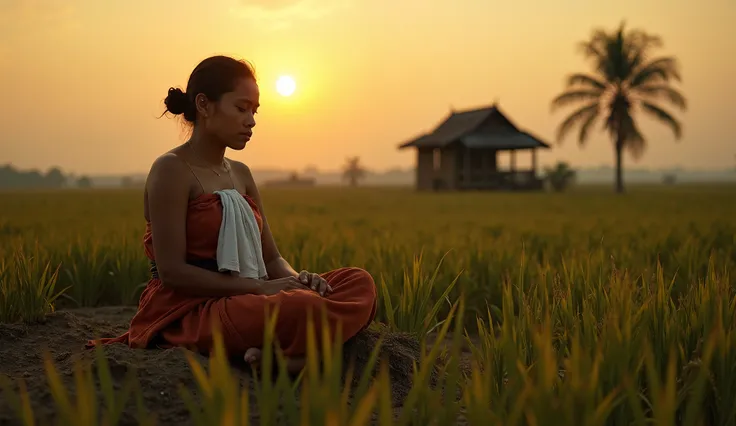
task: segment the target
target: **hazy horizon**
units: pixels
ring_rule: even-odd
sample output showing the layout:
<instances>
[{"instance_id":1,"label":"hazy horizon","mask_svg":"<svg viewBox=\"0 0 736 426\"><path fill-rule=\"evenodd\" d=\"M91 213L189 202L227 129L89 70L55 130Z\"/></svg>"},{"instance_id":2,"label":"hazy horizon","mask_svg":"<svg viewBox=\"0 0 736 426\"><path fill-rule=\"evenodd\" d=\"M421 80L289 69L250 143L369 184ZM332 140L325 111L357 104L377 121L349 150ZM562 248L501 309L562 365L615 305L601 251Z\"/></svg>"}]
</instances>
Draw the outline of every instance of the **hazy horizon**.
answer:
<instances>
[{"instance_id":1,"label":"hazy horizon","mask_svg":"<svg viewBox=\"0 0 736 426\"><path fill-rule=\"evenodd\" d=\"M681 171L688 174L709 173L716 174L729 173L727 174L736 173L736 167L710 168L688 168L675 165L674 166L654 167L651 168L634 165L624 169L624 175L635 173L651 173L675 171ZM319 174L323 175L336 174L342 174L343 171L341 167L326 168L317 168L312 172L306 172L304 168L298 169L285 167L281 168L275 167L256 167L252 169L255 173L282 174L287 175L293 172L296 172L301 175ZM385 168L373 168L367 169L367 173L371 174L410 173L414 173L415 169L413 163L406 166L396 166ZM580 167L575 167L576 171L611 173L610 178L613 183L614 176L612 174L615 170L613 166L606 164L592 165ZM139 177L147 175L148 171L134 171L127 173L107 173L89 174L89 176L96 177L109 177L113 178L124 177ZM542 165L538 172L543 173ZM81 175L83 174L73 173L75 175Z\"/></svg>"},{"instance_id":2,"label":"hazy horizon","mask_svg":"<svg viewBox=\"0 0 736 426\"><path fill-rule=\"evenodd\" d=\"M569 110L550 113L550 100L562 91L566 74L590 70L575 47L596 28L614 29L624 19L629 28L640 28L663 37L664 47L655 54L677 56L684 79L678 87L689 100L689 111L675 114L684 124L683 140L676 142L669 129L644 117L640 118L649 147L638 163L626 156L624 168L722 170L736 165L736 98L726 94L736 92L736 46L735 40L736 4L727 0L713 0L706 6L680 0L624 0L615 3L596 4L565 0L553 3L525 0L512 4L473 0L406 1L402 2L351 0L214 0L210 3L162 1L150 4L140 0L122 4L95 2L91 0L4 0L0 5L0 65L5 72L0 87L7 100L0 107L0 164L10 163L22 169L60 167L67 173L98 175L146 173L155 157L185 140L179 121L160 116L168 87L185 87L190 70L204 57L221 53L247 59L255 65L262 91L262 104L253 138L244 151L227 153L257 169L303 169L311 164L321 171L338 170L348 156L359 156L366 167L373 170L413 167L414 151L398 151L398 144L430 129L448 114L450 108L467 109L499 102L500 107L517 124L553 145L552 150L540 152L540 166L561 160L580 168L613 166L612 147L605 134L597 130L581 150L572 133L560 147L554 142L555 129ZM297 90L289 99L275 94L275 80L284 73L296 78Z\"/></svg>"}]
</instances>

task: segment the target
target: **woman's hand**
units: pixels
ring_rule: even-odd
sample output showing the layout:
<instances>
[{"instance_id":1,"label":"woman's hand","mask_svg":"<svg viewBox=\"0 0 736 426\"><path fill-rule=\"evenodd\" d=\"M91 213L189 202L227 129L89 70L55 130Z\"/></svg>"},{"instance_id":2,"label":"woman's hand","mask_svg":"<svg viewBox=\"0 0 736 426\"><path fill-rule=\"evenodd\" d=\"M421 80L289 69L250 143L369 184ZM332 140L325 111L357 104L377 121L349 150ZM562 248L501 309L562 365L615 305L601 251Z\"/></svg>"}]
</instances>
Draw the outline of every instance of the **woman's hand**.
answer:
<instances>
[{"instance_id":1,"label":"woman's hand","mask_svg":"<svg viewBox=\"0 0 736 426\"><path fill-rule=\"evenodd\" d=\"M303 269L299 274L298 278L301 283L307 286L318 293L322 296L332 293L332 288L328 284L326 280L316 273L311 273Z\"/></svg>"},{"instance_id":2,"label":"woman's hand","mask_svg":"<svg viewBox=\"0 0 736 426\"><path fill-rule=\"evenodd\" d=\"M262 283L262 294L269 296L277 294L281 291L288 291L301 289L306 291L310 288L301 282L298 277L290 276L288 277L280 278L266 281Z\"/></svg>"}]
</instances>

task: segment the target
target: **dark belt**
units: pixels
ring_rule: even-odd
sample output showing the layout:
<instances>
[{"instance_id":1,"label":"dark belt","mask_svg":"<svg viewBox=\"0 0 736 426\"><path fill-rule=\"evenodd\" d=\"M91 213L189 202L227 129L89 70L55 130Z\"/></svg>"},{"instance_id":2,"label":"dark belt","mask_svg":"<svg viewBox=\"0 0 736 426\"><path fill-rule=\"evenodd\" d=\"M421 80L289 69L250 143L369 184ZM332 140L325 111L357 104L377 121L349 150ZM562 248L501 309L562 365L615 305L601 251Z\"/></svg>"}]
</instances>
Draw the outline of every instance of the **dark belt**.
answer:
<instances>
[{"instance_id":1,"label":"dark belt","mask_svg":"<svg viewBox=\"0 0 736 426\"><path fill-rule=\"evenodd\" d=\"M218 267L216 259L190 259L185 263L195 266L215 272L218 272ZM151 260L149 263L149 269L152 278L156 279L160 279L158 272L157 266L155 261Z\"/></svg>"}]
</instances>

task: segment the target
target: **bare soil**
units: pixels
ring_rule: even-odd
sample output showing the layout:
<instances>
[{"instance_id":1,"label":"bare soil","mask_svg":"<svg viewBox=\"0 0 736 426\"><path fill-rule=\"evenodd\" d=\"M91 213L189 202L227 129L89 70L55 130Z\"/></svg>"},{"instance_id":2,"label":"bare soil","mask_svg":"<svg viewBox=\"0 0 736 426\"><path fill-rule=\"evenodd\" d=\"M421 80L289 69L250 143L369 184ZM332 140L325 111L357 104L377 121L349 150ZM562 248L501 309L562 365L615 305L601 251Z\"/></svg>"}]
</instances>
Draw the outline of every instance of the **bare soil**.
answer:
<instances>
[{"instance_id":1,"label":"bare soil","mask_svg":"<svg viewBox=\"0 0 736 426\"><path fill-rule=\"evenodd\" d=\"M74 389L73 367L76 360L95 364L93 351L84 349L85 342L98 336L115 336L124 333L135 311L135 307L104 307L102 308L64 310L48 315L45 322L37 324L0 324L0 374L13 379L23 379L29 393L34 413L40 424L52 424L56 409L46 378L43 361L43 352L49 353L67 389ZM191 425L189 412L179 394L178 388L181 383L196 395L196 386L183 349L131 349L121 343L105 346L108 363L116 386L122 386L129 369L135 369L147 410L154 414L158 425ZM419 358L420 344L408 334L385 334L381 354L389 362L392 385L392 399L398 410L411 387L412 363ZM356 336L345 344L345 364L353 359L358 375L362 372L381 332L370 328ZM0 426L21 424L15 412L8 404L0 388ZM253 390L249 367L235 362L234 372L242 382ZM134 401L129 401L120 424L137 424ZM258 409L251 391L251 420L258 425ZM199 361L206 366L207 358L195 353Z\"/></svg>"}]
</instances>

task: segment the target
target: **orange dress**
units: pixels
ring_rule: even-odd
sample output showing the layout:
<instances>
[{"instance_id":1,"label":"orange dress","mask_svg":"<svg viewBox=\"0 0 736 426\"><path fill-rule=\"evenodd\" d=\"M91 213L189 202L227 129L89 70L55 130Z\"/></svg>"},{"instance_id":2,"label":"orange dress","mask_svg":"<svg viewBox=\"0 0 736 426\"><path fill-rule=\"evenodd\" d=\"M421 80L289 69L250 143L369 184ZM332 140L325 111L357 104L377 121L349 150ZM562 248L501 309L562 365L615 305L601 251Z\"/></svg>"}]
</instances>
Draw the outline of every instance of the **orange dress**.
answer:
<instances>
[{"instance_id":1,"label":"orange dress","mask_svg":"<svg viewBox=\"0 0 736 426\"><path fill-rule=\"evenodd\" d=\"M206 354L212 350L213 340L212 327L215 321L220 325L226 350L231 355L243 355L248 348L262 346L266 310L278 306L278 317L275 330L276 338L286 356L299 356L306 352L308 310L312 312L312 317L319 326L322 316L321 308L325 310L329 328L333 335L339 323L343 340L349 339L371 323L376 314L376 289L372 276L361 268L347 267L320 274L334 290L330 295L322 296L311 290L295 290L268 296L251 294L225 297L193 297L166 286L154 275L149 281L140 298L138 310L132 319L127 332L117 337L100 339L101 344L123 343L135 348L183 346ZM217 195L207 193L189 202L186 226L188 262L211 261L215 259L222 213L222 205ZM150 260L155 261L150 223L148 222L144 238L145 253ZM261 232L264 221L255 203L249 196L244 195L255 214ZM94 347L95 341L88 341L87 348ZM318 338L320 327L316 328Z\"/></svg>"}]
</instances>

